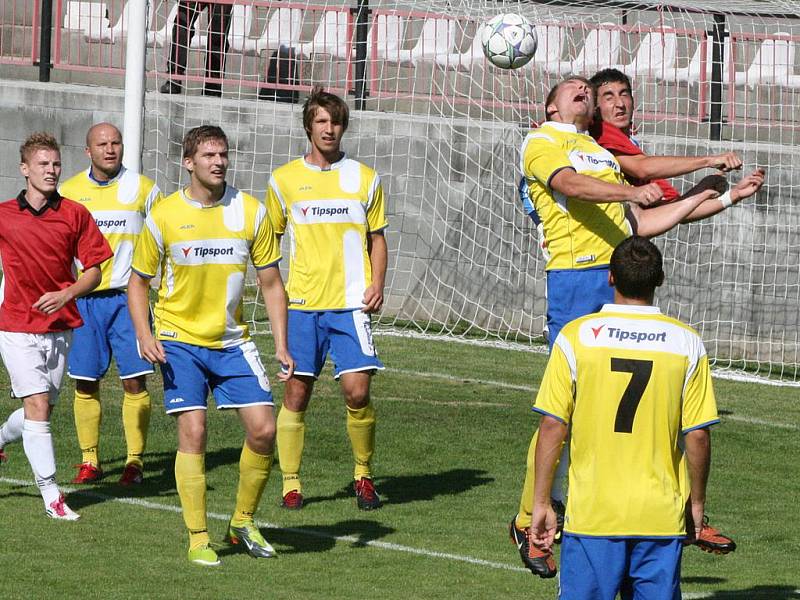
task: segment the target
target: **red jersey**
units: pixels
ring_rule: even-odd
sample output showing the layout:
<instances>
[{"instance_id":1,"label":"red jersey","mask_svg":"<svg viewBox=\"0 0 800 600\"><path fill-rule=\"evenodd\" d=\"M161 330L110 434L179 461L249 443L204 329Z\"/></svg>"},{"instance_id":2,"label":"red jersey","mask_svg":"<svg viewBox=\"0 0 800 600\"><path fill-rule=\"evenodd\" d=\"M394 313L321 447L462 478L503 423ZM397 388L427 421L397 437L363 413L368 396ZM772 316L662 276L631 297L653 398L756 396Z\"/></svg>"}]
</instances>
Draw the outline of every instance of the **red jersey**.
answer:
<instances>
[{"instance_id":1,"label":"red jersey","mask_svg":"<svg viewBox=\"0 0 800 600\"><path fill-rule=\"evenodd\" d=\"M55 194L38 212L29 205L24 190L16 198L0 203L0 255L3 267L2 303L0 307L0 331L31 333L47 333L73 329L83 324L74 300L49 316L31 307L45 293L67 288L75 282L74 259L78 259L85 269L98 265L113 256L113 252L87 209L79 204Z\"/></svg>"},{"instance_id":2,"label":"red jersey","mask_svg":"<svg viewBox=\"0 0 800 600\"><path fill-rule=\"evenodd\" d=\"M603 121L596 121L589 132L599 145L615 155L633 156L645 155L636 142L617 127ZM657 184L662 189L664 202L669 202L678 198L679 194L675 188L664 179L656 179L651 181ZM645 185L648 181L637 179L626 174L626 179L634 186Z\"/></svg>"}]
</instances>

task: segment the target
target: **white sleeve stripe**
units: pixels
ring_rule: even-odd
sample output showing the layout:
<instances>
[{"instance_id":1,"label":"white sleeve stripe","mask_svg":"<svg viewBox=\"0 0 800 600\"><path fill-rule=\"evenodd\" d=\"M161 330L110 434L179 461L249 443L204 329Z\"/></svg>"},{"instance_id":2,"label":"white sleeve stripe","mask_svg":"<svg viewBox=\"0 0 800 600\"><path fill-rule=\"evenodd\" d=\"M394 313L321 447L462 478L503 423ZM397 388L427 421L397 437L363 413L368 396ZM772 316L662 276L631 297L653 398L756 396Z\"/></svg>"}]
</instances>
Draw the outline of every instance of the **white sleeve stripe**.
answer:
<instances>
[{"instance_id":1,"label":"white sleeve stripe","mask_svg":"<svg viewBox=\"0 0 800 600\"><path fill-rule=\"evenodd\" d=\"M145 224L150 232L156 243L159 251L162 256L164 253L163 239L159 229L150 216L148 216L145 221Z\"/></svg>"},{"instance_id":2,"label":"white sleeve stripe","mask_svg":"<svg viewBox=\"0 0 800 600\"><path fill-rule=\"evenodd\" d=\"M287 210L285 201L273 176L271 176L268 184L275 194L278 199L283 211L284 215L286 215Z\"/></svg>"},{"instance_id":3,"label":"white sleeve stripe","mask_svg":"<svg viewBox=\"0 0 800 600\"><path fill-rule=\"evenodd\" d=\"M571 378L573 382L577 382L577 369L576 360L573 348L567 339L563 335L559 333L554 345L556 345L561 349L564 354L570 369Z\"/></svg>"},{"instance_id":4,"label":"white sleeve stripe","mask_svg":"<svg viewBox=\"0 0 800 600\"><path fill-rule=\"evenodd\" d=\"M371 185L368 193L367 210L371 207L376 192L380 183L380 177L376 174Z\"/></svg>"},{"instance_id":5,"label":"white sleeve stripe","mask_svg":"<svg viewBox=\"0 0 800 600\"><path fill-rule=\"evenodd\" d=\"M254 222L253 237L254 241L260 228L262 221L266 216L266 207L262 204L260 202L255 216Z\"/></svg>"},{"instance_id":6,"label":"white sleeve stripe","mask_svg":"<svg viewBox=\"0 0 800 600\"><path fill-rule=\"evenodd\" d=\"M145 202L145 215L149 214L152 208L156 198L160 192L160 191L157 185L153 185L153 186Z\"/></svg>"}]
</instances>

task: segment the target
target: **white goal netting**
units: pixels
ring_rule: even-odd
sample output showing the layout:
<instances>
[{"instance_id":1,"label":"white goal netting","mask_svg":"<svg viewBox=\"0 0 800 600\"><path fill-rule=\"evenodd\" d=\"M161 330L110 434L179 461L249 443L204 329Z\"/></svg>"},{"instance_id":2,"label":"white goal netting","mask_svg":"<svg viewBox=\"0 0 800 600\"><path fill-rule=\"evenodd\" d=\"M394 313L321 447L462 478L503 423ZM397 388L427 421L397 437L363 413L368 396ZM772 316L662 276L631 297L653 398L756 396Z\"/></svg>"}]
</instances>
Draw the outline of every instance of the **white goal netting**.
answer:
<instances>
[{"instance_id":1,"label":"white goal netting","mask_svg":"<svg viewBox=\"0 0 800 600\"><path fill-rule=\"evenodd\" d=\"M601 67L618 66L633 78L638 136L648 153L674 155L715 153L732 150L742 154L746 171L760 165L767 169L767 183L758 195L708 221L681 226L658 239L668 265L667 286L657 295L661 308L698 328L716 365L795 381L800 363L800 71L800 21L795 0L649 3L584 1L529 2L473 0L284 2L251 0L220 0L211 19L204 9L184 34L174 34L180 11L174 1L154 1L148 39L148 84L144 168L168 193L187 180L180 166L180 141L186 129L204 123L221 124L233 143L230 182L262 199L271 170L307 150L299 104L313 84L347 96L353 110L344 146L349 155L375 167L381 175L388 200L390 255L386 304L379 325L419 332L527 343L542 336L545 308L543 260L537 248L535 228L520 207L517 195L519 146L531 124L543 120L542 101L553 84L571 72L590 76ZM506 72L487 64L474 37L481 24L500 12L521 13L535 23L540 45L534 60L523 68ZM706 173L701 172L672 181L680 191ZM247 309L263 331L260 308L252 302ZM170 80L175 84L170 95L157 90ZM180 44L185 45L185 68L180 63Z\"/></svg>"}]
</instances>

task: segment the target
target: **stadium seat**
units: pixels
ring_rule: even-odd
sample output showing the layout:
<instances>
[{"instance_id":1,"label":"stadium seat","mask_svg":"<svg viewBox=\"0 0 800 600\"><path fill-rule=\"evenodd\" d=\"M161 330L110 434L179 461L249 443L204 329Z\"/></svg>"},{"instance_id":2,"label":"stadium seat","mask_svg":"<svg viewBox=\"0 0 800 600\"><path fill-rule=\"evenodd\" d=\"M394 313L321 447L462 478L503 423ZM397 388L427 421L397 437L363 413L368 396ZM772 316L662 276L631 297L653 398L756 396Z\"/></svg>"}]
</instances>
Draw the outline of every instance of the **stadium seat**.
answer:
<instances>
[{"instance_id":1,"label":"stadium seat","mask_svg":"<svg viewBox=\"0 0 800 600\"><path fill-rule=\"evenodd\" d=\"M403 19L396 15L380 14L376 17L369 40L371 44L374 36L375 50L374 56L378 59L393 61L397 62L401 46L404 38L405 30L405 23Z\"/></svg>"},{"instance_id":2,"label":"stadium seat","mask_svg":"<svg viewBox=\"0 0 800 600\"><path fill-rule=\"evenodd\" d=\"M618 62L620 47L620 33L615 23L605 22L600 24L601 28L591 29L586 36L581 50L574 60L559 61L558 73L563 74L576 73L581 74L594 72L607 67Z\"/></svg>"},{"instance_id":3,"label":"stadium seat","mask_svg":"<svg viewBox=\"0 0 800 600\"><path fill-rule=\"evenodd\" d=\"M244 52L259 54L268 49L277 50L281 45L291 47L296 46L300 36L303 12L299 8L279 8L274 10L261 37L250 46L251 40L247 41Z\"/></svg>"},{"instance_id":4,"label":"stadium seat","mask_svg":"<svg viewBox=\"0 0 800 600\"><path fill-rule=\"evenodd\" d=\"M664 79L680 82L696 83L700 81L703 67L705 68L705 76L704 81L710 81L712 73L713 59L713 40L710 36L706 36L705 53L705 60L702 59L703 49L703 45L699 40L695 51L686 67L682 67L671 70L664 71ZM722 78L725 83L729 80L730 50L730 44L726 39L723 46L723 73Z\"/></svg>"},{"instance_id":5,"label":"stadium seat","mask_svg":"<svg viewBox=\"0 0 800 600\"><path fill-rule=\"evenodd\" d=\"M649 32L642 40L635 56L630 64L616 67L630 76L639 75L644 75L661 79L668 78L670 71L674 71L674 66L676 58L677 37L674 31L665 29L666 30Z\"/></svg>"},{"instance_id":6,"label":"stadium seat","mask_svg":"<svg viewBox=\"0 0 800 600\"><path fill-rule=\"evenodd\" d=\"M431 60L437 55L445 55L455 51L455 20L446 18L431 18L425 20L420 36L412 50L399 50L397 62L405 66L415 66L420 60Z\"/></svg>"},{"instance_id":7,"label":"stadium seat","mask_svg":"<svg viewBox=\"0 0 800 600\"><path fill-rule=\"evenodd\" d=\"M324 14L323 18L314 35L312 41L296 44L295 49L298 55L307 56L314 54L326 54L339 59L347 59L351 53L352 47L349 34L349 12L328 9Z\"/></svg>"},{"instance_id":8,"label":"stadium seat","mask_svg":"<svg viewBox=\"0 0 800 600\"><path fill-rule=\"evenodd\" d=\"M756 53L752 63L746 71L735 74L735 85L752 87L758 84L772 84L787 85L794 68L795 46L793 41L788 38L791 34L783 32L777 32L770 38L764 39ZM778 36L787 36L788 39L774 39Z\"/></svg>"},{"instance_id":9,"label":"stadium seat","mask_svg":"<svg viewBox=\"0 0 800 600\"><path fill-rule=\"evenodd\" d=\"M249 42L255 42L249 39L249 35L252 23L253 15L253 6L234 4L232 7L230 28L228 38L230 52L244 53L245 48Z\"/></svg>"},{"instance_id":10,"label":"stadium seat","mask_svg":"<svg viewBox=\"0 0 800 600\"><path fill-rule=\"evenodd\" d=\"M537 25L535 27L538 43L538 48L533 60L530 64L537 65L551 73L558 73L560 68L564 37L564 31L560 26L554 25Z\"/></svg>"},{"instance_id":11,"label":"stadium seat","mask_svg":"<svg viewBox=\"0 0 800 600\"><path fill-rule=\"evenodd\" d=\"M148 36L147 41L148 45L155 45L159 47L167 47L171 41L173 28L177 15L178 5L176 2L172 7L168 15L164 26L159 30L155 32L148 32ZM200 38L199 18L194 25L194 39ZM203 35L203 47L205 47L205 38ZM193 43L192 47L195 47Z\"/></svg>"},{"instance_id":12,"label":"stadium seat","mask_svg":"<svg viewBox=\"0 0 800 600\"><path fill-rule=\"evenodd\" d=\"M113 43L118 40L126 34L126 30L130 20L129 16L131 0L129 0L124 6L120 15L113 27L109 25L108 21L104 19L101 23L99 31L87 31L85 36L86 42L94 42L99 41L105 43ZM154 2L148 3L148 19L146 25L148 32L152 24L154 9Z\"/></svg>"},{"instance_id":13,"label":"stadium seat","mask_svg":"<svg viewBox=\"0 0 800 600\"><path fill-rule=\"evenodd\" d=\"M64 19L63 28L75 31L82 31L87 35L95 33L99 33L104 24L108 28L108 11L105 3L99 3L83 1L69 0L64 13Z\"/></svg>"},{"instance_id":14,"label":"stadium seat","mask_svg":"<svg viewBox=\"0 0 800 600\"><path fill-rule=\"evenodd\" d=\"M447 69L466 71L470 71L474 62L484 63L485 59L481 37L481 32L482 28L480 24L476 26L476 30L469 48L464 52L451 52L444 54L438 54L433 57L436 64Z\"/></svg>"}]
</instances>

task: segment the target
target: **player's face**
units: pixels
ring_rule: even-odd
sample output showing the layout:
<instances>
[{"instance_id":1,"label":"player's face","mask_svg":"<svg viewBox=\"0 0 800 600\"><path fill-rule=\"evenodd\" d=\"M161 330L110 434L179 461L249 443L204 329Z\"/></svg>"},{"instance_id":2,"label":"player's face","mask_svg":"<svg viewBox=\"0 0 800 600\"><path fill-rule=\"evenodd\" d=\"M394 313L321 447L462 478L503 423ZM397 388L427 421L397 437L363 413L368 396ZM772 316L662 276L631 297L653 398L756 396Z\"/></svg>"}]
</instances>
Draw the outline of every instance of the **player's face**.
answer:
<instances>
[{"instance_id":1,"label":"player's face","mask_svg":"<svg viewBox=\"0 0 800 600\"><path fill-rule=\"evenodd\" d=\"M343 124L334 122L330 114L326 109L319 107L316 111L313 119L311 123L311 129L309 133L312 146L317 150L324 155L328 155L339 152L342 137L344 132Z\"/></svg>"},{"instance_id":2,"label":"player's face","mask_svg":"<svg viewBox=\"0 0 800 600\"><path fill-rule=\"evenodd\" d=\"M600 86L597 91L597 110L602 120L623 130L629 129L632 122L633 110L633 99L631 91L627 84L620 82L609 82Z\"/></svg>"},{"instance_id":3,"label":"player's face","mask_svg":"<svg viewBox=\"0 0 800 600\"><path fill-rule=\"evenodd\" d=\"M551 106L555 108L555 112L552 117L554 121L572 124L578 123L587 126L594 112L594 98L591 86L580 80L567 80L560 85Z\"/></svg>"},{"instance_id":4,"label":"player's face","mask_svg":"<svg viewBox=\"0 0 800 600\"><path fill-rule=\"evenodd\" d=\"M224 141L211 139L201 142L193 156L184 159L184 165L192 174L192 179L207 189L217 189L224 184L226 175L229 165L228 146Z\"/></svg>"},{"instance_id":5,"label":"player's face","mask_svg":"<svg viewBox=\"0 0 800 600\"><path fill-rule=\"evenodd\" d=\"M20 170L23 176L27 178L28 186L28 190L35 190L45 196L49 196L56 191L61 172L61 157L58 151L50 149L38 149L27 157L25 161L21 163Z\"/></svg>"},{"instance_id":6,"label":"player's face","mask_svg":"<svg viewBox=\"0 0 800 600\"><path fill-rule=\"evenodd\" d=\"M109 179L115 177L119 171L122 163L123 149L121 134L114 126L104 125L95 128L90 132L86 152L92 162L92 172L97 179Z\"/></svg>"}]
</instances>

